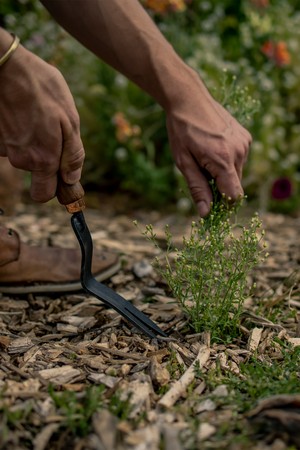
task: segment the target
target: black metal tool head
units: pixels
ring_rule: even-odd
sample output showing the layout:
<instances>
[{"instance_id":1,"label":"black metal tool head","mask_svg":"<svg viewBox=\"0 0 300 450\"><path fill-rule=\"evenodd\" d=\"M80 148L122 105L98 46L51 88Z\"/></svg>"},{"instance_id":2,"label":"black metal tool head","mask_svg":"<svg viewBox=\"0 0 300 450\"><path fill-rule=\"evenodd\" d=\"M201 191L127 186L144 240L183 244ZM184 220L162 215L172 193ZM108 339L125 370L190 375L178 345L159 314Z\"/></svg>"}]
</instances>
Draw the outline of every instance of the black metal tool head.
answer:
<instances>
[{"instance_id":1,"label":"black metal tool head","mask_svg":"<svg viewBox=\"0 0 300 450\"><path fill-rule=\"evenodd\" d=\"M147 316L114 291L105 285L99 282L93 277L91 269L93 252L93 245L91 235L87 225L82 211L79 211L72 214L71 221L72 227L80 245L82 255L81 270L81 282L84 289L89 293L96 297L107 305L115 309L120 314L148 336L152 338L162 339L159 336L167 338L167 334L162 330Z\"/></svg>"}]
</instances>

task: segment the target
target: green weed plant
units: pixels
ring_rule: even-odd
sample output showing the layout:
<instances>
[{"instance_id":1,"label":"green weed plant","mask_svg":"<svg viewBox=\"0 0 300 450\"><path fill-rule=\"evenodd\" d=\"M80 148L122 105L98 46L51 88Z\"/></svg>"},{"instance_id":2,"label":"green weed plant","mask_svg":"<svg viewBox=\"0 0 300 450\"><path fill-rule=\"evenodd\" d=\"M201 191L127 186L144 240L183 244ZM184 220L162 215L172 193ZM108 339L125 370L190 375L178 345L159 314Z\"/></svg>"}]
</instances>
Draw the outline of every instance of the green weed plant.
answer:
<instances>
[{"instance_id":1,"label":"green weed plant","mask_svg":"<svg viewBox=\"0 0 300 450\"><path fill-rule=\"evenodd\" d=\"M53 386L50 386L49 393L59 413L64 417L64 421L62 423L62 427L66 428L74 436L86 436L92 431L92 418L94 413L102 409L107 409L116 417L121 420L127 420L132 408L130 401L130 395L123 399L121 391L117 391L110 397L109 401L106 401L105 394L105 385L100 385L98 386L89 386L83 393L78 393L68 390L61 392L56 392Z\"/></svg>"},{"instance_id":2,"label":"green weed plant","mask_svg":"<svg viewBox=\"0 0 300 450\"><path fill-rule=\"evenodd\" d=\"M227 385L230 393L228 397L222 399L208 395L211 398L220 406L225 404L230 405L235 405L236 410L240 413L244 413L255 407L259 400L276 395L285 394L297 394L299 391L299 365L300 347L291 348L281 345L282 356L277 359L272 359L267 356L258 355L254 355L246 362L240 364L240 375L236 375L229 371L227 372L222 371L218 364L207 372L195 367L195 373L198 378L205 381L209 391L213 392L215 388L221 384Z\"/></svg>"},{"instance_id":3,"label":"green weed plant","mask_svg":"<svg viewBox=\"0 0 300 450\"><path fill-rule=\"evenodd\" d=\"M65 419L64 424L67 429L75 435L81 436L85 436L90 432L92 416L95 412L103 407L103 395L105 388L103 384L95 387L94 386L87 388L80 400L76 392L67 390L60 393L55 392L54 388L50 385L49 393L56 407L61 413Z\"/></svg>"},{"instance_id":4,"label":"green weed plant","mask_svg":"<svg viewBox=\"0 0 300 450\"><path fill-rule=\"evenodd\" d=\"M209 330L213 341L222 342L231 342L239 333L239 325L245 299L251 294L252 286L249 286L248 277L253 268L262 262L266 255L263 239L264 233L261 222L258 215L254 215L247 226L238 225L236 214L241 202L235 207L231 207L224 197L218 200L215 186L213 188L215 197L210 214L207 218L192 222L189 237L183 237L182 248L174 248L171 230L166 225L165 232L167 246L166 250L162 250L158 242L152 225L147 225L143 235L161 251L162 256L155 258L153 265L167 284L176 300L188 318L190 326L197 332Z\"/></svg>"}]
</instances>

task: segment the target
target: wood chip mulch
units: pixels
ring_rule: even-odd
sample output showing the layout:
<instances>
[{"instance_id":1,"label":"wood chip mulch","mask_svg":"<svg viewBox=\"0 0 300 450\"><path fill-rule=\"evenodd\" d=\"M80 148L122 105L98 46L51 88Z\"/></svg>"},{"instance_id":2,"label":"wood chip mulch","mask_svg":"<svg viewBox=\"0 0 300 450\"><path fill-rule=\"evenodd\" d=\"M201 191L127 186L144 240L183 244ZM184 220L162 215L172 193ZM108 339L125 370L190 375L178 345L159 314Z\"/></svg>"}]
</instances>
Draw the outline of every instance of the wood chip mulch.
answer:
<instances>
[{"instance_id":1,"label":"wood chip mulch","mask_svg":"<svg viewBox=\"0 0 300 450\"><path fill-rule=\"evenodd\" d=\"M84 215L92 233L95 248L118 252L122 258L122 269L106 283L148 315L173 338L165 341L151 340L142 335L114 311L106 308L96 299L82 292L59 295L0 296L0 448L12 450L31 448L37 450L52 449L159 450L230 448L234 450L249 448L278 450L288 448L283 437L270 442L264 436L251 447L224 439L221 443L216 437L222 424L231 422L235 414L234 409L217 407L206 395L206 382L195 376L194 363L205 372L219 362L222 369L241 376L239 365L255 353L263 357L276 358L276 337L295 346L300 346L300 219L267 213L262 216L270 257L252 275L261 304L267 309L282 305L283 310L294 310L295 315L284 314L281 321L271 321L256 309L255 298L247 302L242 326L244 339L238 344L220 345L210 343L209 334L188 332L187 320L168 292L167 288L152 268L151 263L156 251L133 224L134 219L142 225L151 223L163 243L165 224L169 224L178 246L184 234L188 234L192 218L138 210L127 214L114 212L112 207L104 211L87 209ZM54 245L69 247L78 245L70 225L68 214L60 207L20 206L16 216L4 218L5 223L19 232L23 240L35 245ZM82 403L88 389L104 385L102 400L104 407L94 411L89 419L88 431L72 431L72 421L65 412L67 407L55 404L54 396L69 391L69 412L74 402ZM299 427L299 397L285 400L296 406L293 419ZM216 395L227 396L226 386L220 385ZM111 404L121 401L121 409L116 415ZM261 406L252 414L266 413L267 407ZM121 416L128 405L126 417ZM81 413L73 409L75 416Z\"/></svg>"}]
</instances>

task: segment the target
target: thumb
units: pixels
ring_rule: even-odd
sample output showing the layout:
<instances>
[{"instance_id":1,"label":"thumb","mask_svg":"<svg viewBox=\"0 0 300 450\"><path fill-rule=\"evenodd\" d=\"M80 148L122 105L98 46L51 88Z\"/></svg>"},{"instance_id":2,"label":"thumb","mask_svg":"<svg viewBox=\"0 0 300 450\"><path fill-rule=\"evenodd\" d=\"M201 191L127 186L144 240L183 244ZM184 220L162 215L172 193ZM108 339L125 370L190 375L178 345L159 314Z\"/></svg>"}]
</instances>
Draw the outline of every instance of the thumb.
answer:
<instances>
[{"instance_id":1,"label":"thumb","mask_svg":"<svg viewBox=\"0 0 300 450\"><path fill-rule=\"evenodd\" d=\"M68 184L73 184L80 180L85 154L83 144L79 136L74 136L72 135L64 142L60 165L60 174L63 180Z\"/></svg>"},{"instance_id":2,"label":"thumb","mask_svg":"<svg viewBox=\"0 0 300 450\"><path fill-rule=\"evenodd\" d=\"M240 179L236 170L234 166L232 169L227 171L228 172L223 172L219 175L215 177L217 188L220 193L225 195L227 199L233 202L237 201L237 200L243 196L243 190Z\"/></svg>"},{"instance_id":3,"label":"thumb","mask_svg":"<svg viewBox=\"0 0 300 450\"><path fill-rule=\"evenodd\" d=\"M193 199L196 205L200 217L204 217L208 215L210 211L211 204L213 200L212 192L207 178L205 174L199 167L192 157L189 160L188 164L186 163L184 168L181 169L183 174L185 177L190 191Z\"/></svg>"}]
</instances>

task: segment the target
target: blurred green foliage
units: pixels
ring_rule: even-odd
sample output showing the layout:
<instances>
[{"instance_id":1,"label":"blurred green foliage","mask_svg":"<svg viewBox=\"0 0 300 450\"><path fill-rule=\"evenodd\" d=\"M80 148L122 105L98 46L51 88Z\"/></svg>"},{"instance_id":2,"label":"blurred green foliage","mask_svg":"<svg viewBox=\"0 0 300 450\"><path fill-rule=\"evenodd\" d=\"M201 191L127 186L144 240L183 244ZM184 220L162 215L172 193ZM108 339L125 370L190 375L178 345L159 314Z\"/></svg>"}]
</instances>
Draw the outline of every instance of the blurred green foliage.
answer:
<instances>
[{"instance_id":1,"label":"blurred green foliage","mask_svg":"<svg viewBox=\"0 0 300 450\"><path fill-rule=\"evenodd\" d=\"M235 115L242 109L244 113L237 116L252 132L254 140L244 176L244 187L249 198L257 199L260 207L285 212L293 212L299 209L300 161L300 55L299 51L300 33L300 12L297 0L223 0L143 0L142 2L155 22L183 59L197 71L215 97ZM74 96L81 117L82 135L86 151L86 159L83 181L87 188L110 191L123 190L142 198L146 204L160 206L173 202L187 207L186 202L181 202L183 182L173 163L169 149L163 111L149 96L86 50L55 23L37 0L0 0L0 23L20 36L25 46L60 69L67 80ZM284 194L274 197L273 184L280 178L289 179L292 187L286 198ZM261 109L256 108L253 99L261 103ZM155 5L159 5L161 12L155 12Z\"/></svg>"}]
</instances>

